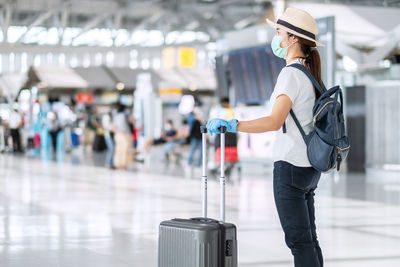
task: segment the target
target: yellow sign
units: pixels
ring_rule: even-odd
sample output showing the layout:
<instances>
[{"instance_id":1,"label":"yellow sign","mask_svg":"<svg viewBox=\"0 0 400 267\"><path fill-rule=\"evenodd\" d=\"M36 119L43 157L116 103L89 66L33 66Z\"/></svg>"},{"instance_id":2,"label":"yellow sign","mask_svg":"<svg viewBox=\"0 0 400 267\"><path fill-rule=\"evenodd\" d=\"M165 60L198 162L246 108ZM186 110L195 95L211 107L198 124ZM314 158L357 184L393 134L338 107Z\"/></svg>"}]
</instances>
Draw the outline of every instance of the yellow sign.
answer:
<instances>
[{"instance_id":1,"label":"yellow sign","mask_svg":"<svg viewBox=\"0 0 400 267\"><path fill-rule=\"evenodd\" d=\"M167 88L163 89L159 89L159 93L160 95L171 94L182 94L182 89L180 88Z\"/></svg>"},{"instance_id":2,"label":"yellow sign","mask_svg":"<svg viewBox=\"0 0 400 267\"><path fill-rule=\"evenodd\" d=\"M187 47L182 47L180 48L179 49L179 65L180 67L189 68L194 68L196 65L196 49Z\"/></svg>"},{"instance_id":3,"label":"yellow sign","mask_svg":"<svg viewBox=\"0 0 400 267\"><path fill-rule=\"evenodd\" d=\"M161 98L164 103L179 103L181 99L182 95L182 89L178 88L162 88L164 89L159 89L159 94Z\"/></svg>"}]
</instances>

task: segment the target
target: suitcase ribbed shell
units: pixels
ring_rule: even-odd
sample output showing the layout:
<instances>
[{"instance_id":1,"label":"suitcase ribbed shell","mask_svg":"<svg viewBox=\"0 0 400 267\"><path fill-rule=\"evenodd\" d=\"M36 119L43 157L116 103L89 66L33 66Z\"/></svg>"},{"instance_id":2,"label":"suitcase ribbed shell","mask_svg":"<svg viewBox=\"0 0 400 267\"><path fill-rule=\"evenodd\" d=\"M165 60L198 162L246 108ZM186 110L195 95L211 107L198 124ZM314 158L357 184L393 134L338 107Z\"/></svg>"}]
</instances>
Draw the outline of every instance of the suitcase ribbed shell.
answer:
<instances>
[{"instance_id":1,"label":"suitcase ribbed shell","mask_svg":"<svg viewBox=\"0 0 400 267\"><path fill-rule=\"evenodd\" d=\"M159 250L158 267L218 267L218 234L219 228L215 226L200 223L195 225L191 224L190 226L183 222L167 221L160 224L159 235Z\"/></svg>"}]
</instances>

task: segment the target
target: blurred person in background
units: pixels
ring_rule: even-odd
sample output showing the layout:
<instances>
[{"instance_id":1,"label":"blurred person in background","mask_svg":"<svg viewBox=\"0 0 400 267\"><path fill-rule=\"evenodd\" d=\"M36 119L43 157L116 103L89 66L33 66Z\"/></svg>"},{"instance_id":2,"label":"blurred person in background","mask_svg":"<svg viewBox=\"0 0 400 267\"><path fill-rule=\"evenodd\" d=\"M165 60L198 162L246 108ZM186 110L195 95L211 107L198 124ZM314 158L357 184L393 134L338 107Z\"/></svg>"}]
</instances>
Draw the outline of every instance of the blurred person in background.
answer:
<instances>
[{"instance_id":1,"label":"blurred person in background","mask_svg":"<svg viewBox=\"0 0 400 267\"><path fill-rule=\"evenodd\" d=\"M218 117L227 120L233 119L235 117L235 113L234 109L230 106L229 99L228 97L222 97L220 100L220 106L214 107L210 112L210 118Z\"/></svg>"},{"instance_id":2,"label":"blurred person in background","mask_svg":"<svg viewBox=\"0 0 400 267\"><path fill-rule=\"evenodd\" d=\"M9 129L9 124L7 120L4 120L3 123L4 134L5 150L6 152L10 152L13 151L12 139L11 132L10 127Z\"/></svg>"},{"instance_id":3,"label":"blurred person in background","mask_svg":"<svg viewBox=\"0 0 400 267\"><path fill-rule=\"evenodd\" d=\"M195 120L197 119L198 120L201 122L203 121L203 113L199 106L201 103L195 100L194 100L195 102L192 107L190 112L186 115L186 119L189 126L189 130L190 132L192 128Z\"/></svg>"},{"instance_id":4,"label":"blurred person in background","mask_svg":"<svg viewBox=\"0 0 400 267\"><path fill-rule=\"evenodd\" d=\"M182 121L182 125L178 130L175 136L175 140L174 142L180 145L186 145L190 143L189 137L190 133L190 127L186 119L183 119Z\"/></svg>"},{"instance_id":5,"label":"blurred person in background","mask_svg":"<svg viewBox=\"0 0 400 267\"><path fill-rule=\"evenodd\" d=\"M64 138L64 147L66 152L69 153L71 152L73 147L71 135L72 135L74 122L75 120L74 107L72 106L66 106L63 110L63 114L64 120L63 124Z\"/></svg>"},{"instance_id":6,"label":"blurred person in background","mask_svg":"<svg viewBox=\"0 0 400 267\"><path fill-rule=\"evenodd\" d=\"M99 107L96 107L93 114L92 115L91 119L92 123L95 128L95 137L94 139L92 148L94 152L102 152L106 150L107 150L107 145L105 139L104 133L104 129L102 123L102 118L99 113Z\"/></svg>"},{"instance_id":7,"label":"blurred person in background","mask_svg":"<svg viewBox=\"0 0 400 267\"><path fill-rule=\"evenodd\" d=\"M61 130L61 126L60 122L58 118L57 112L56 112L53 110L52 110L48 113L47 117L48 121L48 125L49 133L51 137L51 142L53 150L53 156L55 156L57 152L57 143L58 135Z\"/></svg>"},{"instance_id":8,"label":"blurred person in background","mask_svg":"<svg viewBox=\"0 0 400 267\"><path fill-rule=\"evenodd\" d=\"M160 138L151 139L147 140L144 147L142 152L139 154L137 159L140 161L143 161L148 158L149 154L150 148L154 145L166 144L167 142L171 142L175 140L175 136L177 133L172 120L167 120L167 121L164 127L164 133L162 134Z\"/></svg>"},{"instance_id":9,"label":"blurred person in background","mask_svg":"<svg viewBox=\"0 0 400 267\"><path fill-rule=\"evenodd\" d=\"M22 152L20 129L23 125L23 122L21 114L19 113L17 109L13 109L13 110L10 115L8 124L9 126L12 139L13 147L13 152L18 153Z\"/></svg>"},{"instance_id":10,"label":"blurred person in background","mask_svg":"<svg viewBox=\"0 0 400 267\"><path fill-rule=\"evenodd\" d=\"M119 104L117 109L117 113L115 115L113 119L113 127L115 134L115 142L114 163L115 167L121 169L126 169L128 161L130 146L131 148L131 131L129 123L129 118L125 111L125 105Z\"/></svg>"},{"instance_id":11,"label":"blurred person in background","mask_svg":"<svg viewBox=\"0 0 400 267\"><path fill-rule=\"evenodd\" d=\"M106 162L105 166L108 168L115 169L114 162L114 156L115 144L114 139L113 124L112 113L111 112L104 114L102 117L102 126L104 130L104 136L107 147Z\"/></svg>"},{"instance_id":12,"label":"blurred person in background","mask_svg":"<svg viewBox=\"0 0 400 267\"><path fill-rule=\"evenodd\" d=\"M132 151L133 156L136 161L137 150L138 142L139 132L140 132L138 128L137 128L135 124L135 120L132 116L129 120L130 127L131 131Z\"/></svg>"},{"instance_id":13,"label":"blurred person in background","mask_svg":"<svg viewBox=\"0 0 400 267\"><path fill-rule=\"evenodd\" d=\"M0 119L0 152L4 152L6 149L6 144L5 131L4 122L1 116Z\"/></svg>"},{"instance_id":14,"label":"blurred person in background","mask_svg":"<svg viewBox=\"0 0 400 267\"><path fill-rule=\"evenodd\" d=\"M202 162L202 135L200 129L203 119L199 116L196 115L195 110L188 115L188 119L187 120L189 124L190 129L189 134L190 143L190 147L188 159L188 163L189 167L191 167L193 163L193 158L196 151L197 150L199 150L199 156L197 159L196 167L200 167Z\"/></svg>"},{"instance_id":15,"label":"blurred person in background","mask_svg":"<svg viewBox=\"0 0 400 267\"><path fill-rule=\"evenodd\" d=\"M182 126L177 130L175 135L166 139L168 140L164 145L164 151L166 152L167 160L171 160L172 157L176 157L176 162L179 162L178 161L181 156L180 154L173 150L178 146L188 144L189 142L188 138L190 133L189 130L189 126L186 119L185 118L182 122Z\"/></svg>"},{"instance_id":16,"label":"blurred person in background","mask_svg":"<svg viewBox=\"0 0 400 267\"><path fill-rule=\"evenodd\" d=\"M96 133L96 127L93 118L93 109L87 105L85 114L86 113L84 133L83 144L86 151L91 151L92 149L92 145L93 145Z\"/></svg>"}]
</instances>

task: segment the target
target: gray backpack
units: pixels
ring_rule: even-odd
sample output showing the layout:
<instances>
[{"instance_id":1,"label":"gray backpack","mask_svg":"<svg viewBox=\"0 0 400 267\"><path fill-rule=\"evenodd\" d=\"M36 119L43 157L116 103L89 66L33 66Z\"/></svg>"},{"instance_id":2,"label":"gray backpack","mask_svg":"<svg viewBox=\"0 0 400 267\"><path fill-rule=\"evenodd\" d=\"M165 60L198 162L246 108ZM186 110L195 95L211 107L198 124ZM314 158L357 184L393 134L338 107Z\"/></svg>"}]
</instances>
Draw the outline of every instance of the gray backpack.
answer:
<instances>
[{"instance_id":1,"label":"gray backpack","mask_svg":"<svg viewBox=\"0 0 400 267\"><path fill-rule=\"evenodd\" d=\"M294 113L292 109L289 111L307 146L307 156L312 166L317 170L321 172L327 172L335 168L339 171L341 162L345 160L348 154L350 147L349 139L346 135L343 111L343 95L340 87L336 86L328 90L323 90L320 85L306 67L300 64L293 64L286 67L293 67L298 69L305 73L312 82L314 86L322 95L317 99L313 109L313 124L314 128L307 136L305 133ZM286 133L286 126L284 123L283 132Z\"/></svg>"}]
</instances>

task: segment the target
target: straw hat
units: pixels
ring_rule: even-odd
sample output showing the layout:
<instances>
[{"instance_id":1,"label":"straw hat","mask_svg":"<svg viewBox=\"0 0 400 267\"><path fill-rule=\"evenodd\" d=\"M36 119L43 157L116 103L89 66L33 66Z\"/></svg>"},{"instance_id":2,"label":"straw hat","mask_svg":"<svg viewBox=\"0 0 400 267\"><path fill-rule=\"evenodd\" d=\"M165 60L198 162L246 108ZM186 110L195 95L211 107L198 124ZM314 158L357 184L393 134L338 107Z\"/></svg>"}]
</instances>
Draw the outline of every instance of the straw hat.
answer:
<instances>
[{"instance_id":1,"label":"straw hat","mask_svg":"<svg viewBox=\"0 0 400 267\"><path fill-rule=\"evenodd\" d=\"M279 28L295 35L302 38L315 42L317 46L324 46L323 44L316 41L316 35L318 34L318 30L316 22L312 16L308 13L300 9L294 8L287 8L283 14L276 23L268 19L267 20L268 24L275 29Z\"/></svg>"}]
</instances>

